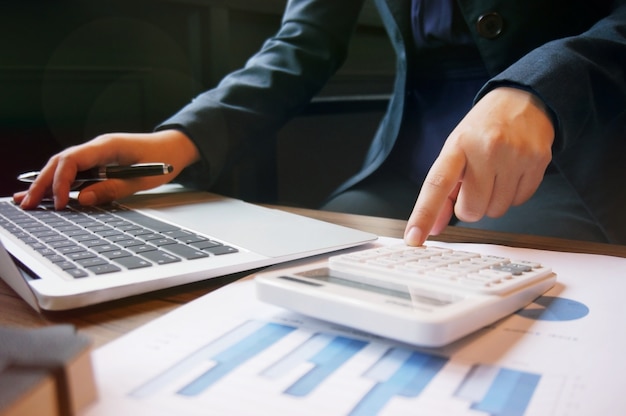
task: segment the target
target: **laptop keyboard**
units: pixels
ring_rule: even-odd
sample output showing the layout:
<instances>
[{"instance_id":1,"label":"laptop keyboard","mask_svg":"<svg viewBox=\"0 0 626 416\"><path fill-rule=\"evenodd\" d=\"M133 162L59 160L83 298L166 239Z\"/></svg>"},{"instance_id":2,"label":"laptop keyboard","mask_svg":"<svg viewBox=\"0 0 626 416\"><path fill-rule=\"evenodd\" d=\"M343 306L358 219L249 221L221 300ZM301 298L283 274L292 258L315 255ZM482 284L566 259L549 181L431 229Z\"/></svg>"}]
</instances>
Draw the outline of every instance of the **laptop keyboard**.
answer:
<instances>
[{"instance_id":1,"label":"laptop keyboard","mask_svg":"<svg viewBox=\"0 0 626 416\"><path fill-rule=\"evenodd\" d=\"M115 204L97 207L70 206L63 211L55 211L52 206L41 205L38 209L25 211L10 201L0 202L0 226L36 251L57 267L61 269L74 278L81 278L118 272L123 270L143 268L220 255L235 253L238 249Z\"/></svg>"}]
</instances>

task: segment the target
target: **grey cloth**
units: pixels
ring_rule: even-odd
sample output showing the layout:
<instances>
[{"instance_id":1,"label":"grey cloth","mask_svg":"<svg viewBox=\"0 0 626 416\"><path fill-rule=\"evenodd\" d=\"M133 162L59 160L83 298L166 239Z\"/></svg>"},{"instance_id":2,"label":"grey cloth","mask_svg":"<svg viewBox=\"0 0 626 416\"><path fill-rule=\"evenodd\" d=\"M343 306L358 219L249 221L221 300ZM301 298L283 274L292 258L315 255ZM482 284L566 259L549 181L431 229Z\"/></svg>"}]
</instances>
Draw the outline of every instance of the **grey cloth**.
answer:
<instances>
[{"instance_id":1,"label":"grey cloth","mask_svg":"<svg viewBox=\"0 0 626 416\"><path fill-rule=\"evenodd\" d=\"M609 240L598 222L590 213L576 191L559 172L551 172L546 175L538 190L531 199L521 206L513 207L501 218L484 218L477 222L469 223L452 220L452 224L464 227L515 233L537 235L607 243ZM336 196L325 204L322 209L330 211L405 219L409 217L419 190L415 184L401 175L390 172L382 172L372 176L349 190Z\"/></svg>"}]
</instances>

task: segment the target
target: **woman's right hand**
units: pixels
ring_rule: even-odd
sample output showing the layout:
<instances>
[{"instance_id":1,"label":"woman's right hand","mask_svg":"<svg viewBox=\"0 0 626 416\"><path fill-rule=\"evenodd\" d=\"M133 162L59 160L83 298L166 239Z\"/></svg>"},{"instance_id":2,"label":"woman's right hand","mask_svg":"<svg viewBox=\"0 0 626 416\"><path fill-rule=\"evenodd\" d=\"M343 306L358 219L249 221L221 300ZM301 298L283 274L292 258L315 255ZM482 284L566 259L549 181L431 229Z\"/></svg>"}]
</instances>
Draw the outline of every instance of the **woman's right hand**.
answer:
<instances>
[{"instance_id":1,"label":"woman's right hand","mask_svg":"<svg viewBox=\"0 0 626 416\"><path fill-rule=\"evenodd\" d=\"M129 165L139 163L167 163L173 167L173 172L165 175L126 179L109 179L91 184L80 191L78 200L81 205L95 205L107 203L133 194L139 191L156 187L171 181L186 167L199 159L199 154L193 142L184 134L177 130L165 130L157 132L143 134L129 133L114 133L101 135L85 143L70 147L51 157L28 190L14 193L14 201L25 209L33 209L46 197L53 197L55 209L63 209L69 202L70 189L78 172L105 165Z\"/></svg>"}]
</instances>

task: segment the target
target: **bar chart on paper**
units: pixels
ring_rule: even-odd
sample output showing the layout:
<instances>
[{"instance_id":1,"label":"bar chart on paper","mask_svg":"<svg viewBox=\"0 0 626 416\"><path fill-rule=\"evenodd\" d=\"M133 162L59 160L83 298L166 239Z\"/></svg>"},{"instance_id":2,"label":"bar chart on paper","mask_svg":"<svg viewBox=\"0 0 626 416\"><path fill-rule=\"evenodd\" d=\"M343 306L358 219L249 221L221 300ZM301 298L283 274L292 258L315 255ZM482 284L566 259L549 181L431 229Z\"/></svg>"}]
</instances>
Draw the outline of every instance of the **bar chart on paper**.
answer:
<instances>
[{"instance_id":1,"label":"bar chart on paper","mask_svg":"<svg viewBox=\"0 0 626 416\"><path fill-rule=\"evenodd\" d=\"M590 256L581 259L575 254L524 250L540 262L551 263L559 273L559 285L510 316L452 345L437 349L420 349L293 313L256 300L253 280L231 284L176 309L94 351L94 365L101 398L84 416L107 416L120 414L254 416L412 415L447 416L476 415L573 416L626 414L626 396L622 392L626 377L626 361L622 359L626 343L626 335L620 325L620 317L626 314L623 298L626 282L623 278L624 259ZM492 247L486 253L511 257L512 248Z\"/></svg>"},{"instance_id":2,"label":"bar chart on paper","mask_svg":"<svg viewBox=\"0 0 626 416\"><path fill-rule=\"evenodd\" d=\"M303 409L310 409L312 414L335 414L360 415L398 414L413 409L418 405L450 414L522 415L536 396L555 397L550 385L558 388L559 378L489 365L452 363L448 358L375 339L360 338L340 333L325 332L272 321L248 320L203 346L136 388L129 394L133 400L157 400L164 397L179 399L182 407L191 405L216 411L237 407L242 412L255 410L255 396L266 409L269 402L276 406L274 410L302 414ZM232 391L246 392L246 404L232 396ZM331 403L332 407L325 408L325 403ZM538 393L541 382L543 394Z\"/></svg>"}]
</instances>

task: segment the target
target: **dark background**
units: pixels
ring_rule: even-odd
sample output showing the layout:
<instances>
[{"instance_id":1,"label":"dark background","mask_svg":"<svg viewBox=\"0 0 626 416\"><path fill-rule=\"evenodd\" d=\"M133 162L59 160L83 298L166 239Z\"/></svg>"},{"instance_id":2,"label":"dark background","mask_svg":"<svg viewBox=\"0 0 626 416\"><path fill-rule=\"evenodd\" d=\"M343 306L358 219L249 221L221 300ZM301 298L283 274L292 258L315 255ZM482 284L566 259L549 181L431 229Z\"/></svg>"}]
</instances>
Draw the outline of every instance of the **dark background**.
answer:
<instances>
[{"instance_id":1,"label":"dark background","mask_svg":"<svg viewBox=\"0 0 626 416\"><path fill-rule=\"evenodd\" d=\"M0 195L8 195L25 187L14 179L20 172L39 169L53 152L107 132L146 132L175 112L197 94L213 86L228 72L241 66L279 26L285 0L16 0L0 3L0 144L1 148ZM313 206L357 167L358 162L383 113L387 95L390 91L394 72L394 58L384 30L372 5L368 3L362 14L356 36L352 42L348 61L305 114L289 123L279 134L276 161L278 201L296 205ZM235 174L230 183L233 193L254 199L254 189L253 168L242 167L240 175ZM341 163L326 160L330 150Z\"/></svg>"}]
</instances>

